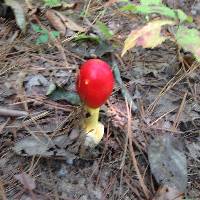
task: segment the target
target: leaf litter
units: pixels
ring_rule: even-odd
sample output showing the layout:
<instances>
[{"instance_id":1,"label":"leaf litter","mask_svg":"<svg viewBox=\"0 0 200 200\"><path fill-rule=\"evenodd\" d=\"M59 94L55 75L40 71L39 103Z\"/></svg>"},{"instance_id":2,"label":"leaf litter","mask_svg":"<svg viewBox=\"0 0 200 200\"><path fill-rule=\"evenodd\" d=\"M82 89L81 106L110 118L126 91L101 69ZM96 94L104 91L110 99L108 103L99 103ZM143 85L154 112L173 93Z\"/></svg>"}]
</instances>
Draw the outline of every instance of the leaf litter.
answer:
<instances>
[{"instance_id":1,"label":"leaf litter","mask_svg":"<svg viewBox=\"0 0 200 200\"><path fill-rule=\"evenodd\" d=\"M167 40L153 50L136 47L125 54L121 60L119 45L121 37L140 24L138 20L127 20L126 16L119 16L114 12L115 2L107 9L109 16L103 16L98 20L104 25L99 27L104 34L100 33L87 23L87 19L92 22L97 13L101 16L102 12L100 5L96 2L87 3L78 1L76 6L66 11L62 7L55 7L57 13L68 16L71 12L78 16L82 8L85 18L79 18L79 22L71 16L70 19L85 29L83 37L78 40L70 38L76 31L72 30L72 35L58 38L51 43L43 43L43 45L34 45L38 35L28 28L27 36L14 38L14 44L4 46L5 51L0 53L2 64L6 63L7 69L3 68L3 75L1 81L0 92L1 106L11 106L17 110L25 110L30 114L25 117L6 117L0 118L3 124L0 135L0 179L4 187L4 193L12 199L23 193L20 198L29 198L29 194L24 193L20 184L24 185L20 179L16 180L15 176L25 175L30 184L29 188L33 188L39 199L44 199L48 197L54 199L62 198L96 199L146 199L130 158L129 148L124 154L124 148L127 135L127 125L128 119L125 101L128 93L130 98L137 106L138 112L133 112L130 132L133 139L133 148L139 172L143 178L144 185L149 189L152 200L164 199L168 200L175 196L179 199L183 199L184 194L189 197L198 198L198 182L199 142L198 137L199 123L198 81L199 72L196 70L184 77L162 94L159 100L155 103L150 112L151 105L158 96L160 92L183 66L177 55L177 47ZM107 103L102 107L101 116L107 131L103 140L100 145L89 153L89 159L79 157L75 142L79 136L79 132L73 128L79 126L82 118L80 111L76 113L76 100L74 90L74 82L78 68L85 59L99 56L111 63L113 53L117 61L118 72L116 76L117 82L112 96ZM44 17L35 12L34 22L50 31L55 31L56 27ZM4 30L4 35L0 44L5 44L5 39L11 41L15 31L12 24L5 27L2 23ZM174 123L182 101L183 95L187 90L188 92L184 107L180 114L179 122L176 130L170 130ZM26 73L26 79L21 80L21 88L26 91L19 94L16 85L16 77L23 69ZM62 51L54 46L55 42L61 42ZM32 178L34 176L35 186L31 187ZM107 47L101 46L102 42L106 43ZM116 24L118 31L112 29ZM66 67L64 58L69 63ZM112 26L104 26L113 22ZM115 35L107 33L111 30ZM122 84L126 91L122 92ZM185 162L187 158L187 172ZM27 169L31 170L31 177ZM155 180L150 177L154 174ZM101 51L96 51L98 46ZM185 193L186 183L188 188ZM71 29L64 24L65 28ZM186 149L182 148L185 143ZM170 135L166 133L172 131ZM69 97L71 93L73 98ZM182 166L181 170L177 171Z\"/></svg>"},{"instance_id":2,"label":"leaf litter","mask_svg":"<svg viewBox=\"0 0 200 200\"><path fill-rule=\"evenodd\" d=\"M122 56L130 49L134 47L135 46L141 46L145 48L153 48L159 45L167 39L167 37L165 36L161 36L161 27L165 25L170 25L174 24L174 22L169 20L156 20L151 22L150 22L146 25L143 27L132 31L129 35L125 41L124 47L122 51Z\"/></svg>"},{"instance_id":3,"label":"leaf litter","mask_svg":"<svg viewBox=\"0 0 200 200\"><path fill-rule=\"evenodd\" d=\"M23 9L22 4L19 4L21 3L15 0L5 0L5 4L9 6L10 6L13 11L15 16L16 22L19 28L24 32L25 32L26 26L27 25L25 13L24 8Z\"/></svg>"},{"instance_id":4,"label":"leaf litter","mask_svg":"<svg viewBox=\"0 0 200 200\"><path fill-rule=\"evenodd\" d=\"M35 180L29 175L25 173L20 173L22 174L18 174L14 175L15 179L16 179L23 185L25 189L32 190L36 188Z\"/></svg>"},{"instance_id":5,"label":"leaf litter","mask_svg":"<svg viewBox=\"0 0 200 200\"><path fill-rule=\"evenodd\" d=\"M153 140L150 143L148 150L148 156L150 164L151 171L159 185L165 185L171 187L169 188L174 188L180 192L180 193L184 193L186 189L187 181L187 170L186 157L183 152L183 146L184 144L179 139L167 134L163 136L158 136Z\"/></svg>"},{"instance_id":6,"label":"leaf litter","mask_svg":"<svg viewBox=\"0 0 200 200\"><path fill-rule=\"evenodd\" d=\"M45 15L48 20L56 30L57 30L64 36L66 33L67 29L69 29L73 31L84 32L85 32L85 29L81 26L74 22L73 20L57 11L52 9L50 9L46 11Z\"/></svg>"}]
</instances>

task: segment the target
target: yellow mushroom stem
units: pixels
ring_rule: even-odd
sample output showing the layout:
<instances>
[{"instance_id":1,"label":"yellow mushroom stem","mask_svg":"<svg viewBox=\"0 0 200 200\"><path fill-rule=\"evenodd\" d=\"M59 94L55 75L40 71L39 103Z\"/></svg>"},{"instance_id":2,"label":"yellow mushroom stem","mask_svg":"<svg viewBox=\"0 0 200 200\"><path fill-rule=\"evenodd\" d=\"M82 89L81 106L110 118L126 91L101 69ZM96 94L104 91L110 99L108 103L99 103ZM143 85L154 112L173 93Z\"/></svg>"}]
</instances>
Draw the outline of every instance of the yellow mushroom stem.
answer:
<instances>
[{"instance_id":1,"label":"yellow mushroom stem","mask_svg":"<svg viewBox=\"0 0 200 200\"><path fill-rule=\"evenodd\" d=\"M89 112L89 116L84 119L83 126L84 131L86 135L85 134L85 138L84 145L86 146L93 147L97 145L101 140L104 134L104 125L98 121L99 117L99 112L100 108L91 108L87 106L84 106L88 114Z\"/></svg>"}]
</instances>

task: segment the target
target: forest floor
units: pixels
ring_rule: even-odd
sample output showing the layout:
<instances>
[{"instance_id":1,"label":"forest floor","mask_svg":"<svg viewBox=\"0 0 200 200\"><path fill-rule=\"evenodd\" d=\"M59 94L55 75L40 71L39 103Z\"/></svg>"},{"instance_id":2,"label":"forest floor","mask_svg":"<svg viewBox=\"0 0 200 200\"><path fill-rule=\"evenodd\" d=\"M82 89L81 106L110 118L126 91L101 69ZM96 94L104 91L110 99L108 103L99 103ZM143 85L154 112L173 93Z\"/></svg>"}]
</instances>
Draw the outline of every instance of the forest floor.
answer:
<instances>
[{"instance_id":1,"label":"forest floor","mask_svg":"<svg viewBox=\"0 0 200 200\"><path fill-rule=\"evenodd\" d=\"M199 64L195 62L191 54L181 51L176 44L168 40L158 47L152 49L134 48L121 57L124 41L132 29L144 23L144 18L117 9L120 4L114 3L109 5L104 1L66 1L68 6L53 8L59 13L66 16L74 21L76 25L69 22L65 24L65 32L56 39L51 39L50 34L57 34L54 29L61 21L50 17L45 14L47 10L40 1L20 1L22 7L26 12L28 22L26 32L22 34L11 15L0 19L0 199L41 200L70 200L74 199L87 200L115 199L120 200L170 199L156 177L162 176L162 167L156 166L156 172L150 169L150 156L156 157L164 145L159 137L164 135L171 146L166 148L169 160L160 161L171 168L174 182L178 181L178 185L185 184L181 182L186 179L186 186L185 195L187 199L200 199L200 77ZM77 71L83 62L90 58L98 58L107 61L114 70L119 70L118 77L121 81L116 81L112 95L100 111L100 121L105 125L105 134L103 140L93 149L88 150L87 156L80 156L77 141L82 117L82 106L78 106L74 96ZM200 4L196 1L169 1L165 2L171 7L180 8L195 19L196 26L200 26ZM174 165L170 160L179 152L187 161L186 177L179 177L179 169L173 171ZM113 34L109 40L101 40L101 34L95 24L98 20L106 24ZM79 36L82 30L91 37L84 38ZM43 31L36 31L41 26ZM31 24L38 24L35 28ZM183 199L181 196L174 199Z\"/></svg>"}]
</instances>

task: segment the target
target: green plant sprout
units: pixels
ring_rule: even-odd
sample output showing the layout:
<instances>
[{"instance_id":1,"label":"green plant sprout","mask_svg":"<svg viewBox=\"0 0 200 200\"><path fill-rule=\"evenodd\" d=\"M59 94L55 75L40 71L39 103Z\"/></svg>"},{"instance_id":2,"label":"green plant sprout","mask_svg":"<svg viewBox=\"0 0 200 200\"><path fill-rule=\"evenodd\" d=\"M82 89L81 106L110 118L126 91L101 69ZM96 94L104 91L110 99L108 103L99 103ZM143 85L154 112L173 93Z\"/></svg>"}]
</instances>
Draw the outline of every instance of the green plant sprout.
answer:
<instances>
[{"instance_id":1,"label":"green plant sprout","mask_svg":"<svg viewBox=\"0 0 200 200\"><path fill-rule=\"evenodd\" d=\"M33 30L37 33L39 33L39 35L37 39L36 40L36 44L38 45L47 43L49 41L50 37L53 39L57 38L58 36L59 38L59 32L57 31L50 31L50 32L47 30L43 29L39 26L36 24L31 24Z\"/></svg>"}]
</instances>

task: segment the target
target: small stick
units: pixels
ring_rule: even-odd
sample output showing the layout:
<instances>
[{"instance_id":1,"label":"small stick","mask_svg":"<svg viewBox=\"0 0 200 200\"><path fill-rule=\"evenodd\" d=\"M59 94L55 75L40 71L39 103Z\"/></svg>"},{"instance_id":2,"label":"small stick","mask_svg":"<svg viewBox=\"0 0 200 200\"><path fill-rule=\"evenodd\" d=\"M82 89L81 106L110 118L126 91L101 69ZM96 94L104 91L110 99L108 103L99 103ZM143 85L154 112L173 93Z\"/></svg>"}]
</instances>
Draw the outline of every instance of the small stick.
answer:
<instances>
[{"instance_id":1,"label":"small stick","mask_svg":"<svg viewBox=\"0 0 200 200\"><path fill-rule=\"evenodd\" d=\"M28 114L28 112L24 111L16 110L7 108L0 106L0 116L9 116L14 117L27 116Z\"/></svg>"},{"instance_id":2,"label":"small stick","mask_svg":"<svg viewBox=\"0 0 200 200\"><path fill-rule=\"evenodd\" d=\"M187 93L186 91L185 93L180 106L178 112L174 121L174 123L172 127L173 130L176 130L179 124L181 114L182 114L186 101Z\"/></svg>"},{"instance_id":3,"label":"small stick","mask_svg":"<svg viewBox=\"0 0 200 200\"><path fill-rule=\"evenodd\" d=\"M147 200L148 198L149 200L150 193L149 195L149 191L147 187L144 182L144 180L140 172L137 161L134 149L133 148L132 143L134 139L132 138L131 125L132 118L131 113L131 107L132 105L129 106L127 100L126 101L127 112L128 120L128 128L127 132L129 141L129 149L133 164L134 167L138 178L139 180L140 185Z\"/></svg>"}]
</instances>

